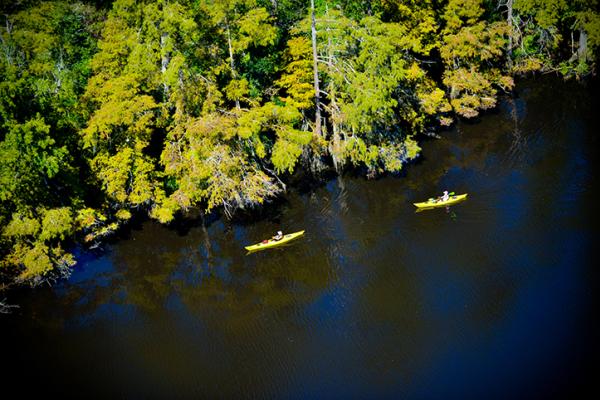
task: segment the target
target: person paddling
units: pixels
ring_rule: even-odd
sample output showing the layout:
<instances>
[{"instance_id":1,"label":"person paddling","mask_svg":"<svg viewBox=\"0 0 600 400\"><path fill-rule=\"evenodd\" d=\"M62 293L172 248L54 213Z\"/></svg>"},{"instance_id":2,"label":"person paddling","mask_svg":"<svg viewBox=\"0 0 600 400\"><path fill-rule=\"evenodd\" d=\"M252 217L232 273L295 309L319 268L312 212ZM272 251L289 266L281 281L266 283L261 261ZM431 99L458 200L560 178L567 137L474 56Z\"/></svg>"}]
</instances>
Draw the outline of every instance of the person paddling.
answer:
<instances>
[{"instance_id":1,"label":"person paddling","mask_svg":"<svg viewBox=\"0 0 600 400\"><path fill-rule=\"evenodd\" d=\"M449 200L449 196L448 191L444 191L443 194L440 199L443 202L445 202Z\"/></svg>"},{"instance_id":2,"label":"person paddling","mask_svg":"<svg viewBox=\"0 0 600 400\"><path fill-rule=\"evenodd\" d=\"M272 240L278 241L282 239L283 238L283 234L282 231L277 231L277 234L271 238L274 239Z\"/></svg>"}]
</instances>

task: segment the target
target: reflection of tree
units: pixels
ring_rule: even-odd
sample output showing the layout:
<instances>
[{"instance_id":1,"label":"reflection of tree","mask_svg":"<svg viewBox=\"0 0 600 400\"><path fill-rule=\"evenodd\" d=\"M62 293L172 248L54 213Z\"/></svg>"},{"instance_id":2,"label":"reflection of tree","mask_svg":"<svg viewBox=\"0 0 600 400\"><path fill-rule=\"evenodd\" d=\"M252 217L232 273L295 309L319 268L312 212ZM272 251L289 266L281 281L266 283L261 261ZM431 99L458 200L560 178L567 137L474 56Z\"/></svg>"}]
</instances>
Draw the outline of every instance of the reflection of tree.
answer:
<instances>
[{"instance_id":1,"label":"reflection of tree","mask_svg":"<svg viewBox=\"0 0 600 400\"><path fill-rule=\"evenodd\" d=\"M511 158L519 160L522 160L525 155L526 140L522 134L519 123L519 118L516 101L514 97L510 97L507 101L510 105L511 110L510 114L514 124L514 127L512 131L513 139L508 153Z\"/></svg>"},{"instance_id":2,"label":"reflection of tree","mask_svg":"<svg viewBox=\"0 0 600 400\"><path fill-rule=\"evenodd\" d=\"M190 313L197 316L216 311L223 313L224 322L229 322L236 326L257 318L261 315L274 313L284 309L308 303L330 284L330 276L323 260L313 254L302 254L301 247L288 247L282 250L267 251L262 254L252 254L245 259L239 259L246 256L239 250L241 246L236 246L237 251L230 251L226 237L213 237L218 243L215 247L221 249L220 254L214 253L215 268L202 270L200 279L190 283L197 274L196 266L188 265L178 269L182 279L173 280L173 287ZM255 263L249 265L251 257L255 257Z\"/></svg>"},{"instance_id":3,"label":"reflection of tree","mask_svg":"<svg viewBox=\"0 0 600 400\"><path fill-rule=\"evenodd\" d=\"M205 214L202 210L200 215L201 221L201 225L202 235L204 239L204 244L206 255L206 256L208 267L212 267L212 260L211 247L210 238L206 225Z\"/></svg>"},{"instance_id":4,"label":"reflection of tree","mask_svg":"<svg viewBox=\"0 0 600 400\"><path fill-rule=\"evenodd\" d=\"M169 282L170 276L184 257L189 256L181 248L182 242L171 232L167 232L155 223L147 223L142 230L133 232L131 240L123 241L115 249L112 261L119 273L121 278L119 283L123 294L122 304L132 305L145 312L155 312L164 308L165 302L171 290Z\"/></svg>"},{"instance_id":5,"label":"reflection of tree","mask_svg":"<svg viewBox=\"0 0 600 400\"><path fill-rule=\"evenodd\" d=\"M304 252L302 246L292 246L247 256L243 250L244 243L234 240L232 230L227 229L222 222L214 223L208 228L204 225L192 229L182 236L153 222L146 222L141 230L134 230L129 239L120 241L98 260L93 260L95 273L65 290L61 296L70 306L59 319L76 323L114 316L131 307L143 315L166 314L169 296L175 294L186 307L191 315L201 319L219 312L222 316L221 328L238 326L261 315L278 312L287 308L309 303L330 285L332 277L323 256L327 251L321 247L318 251Z\"/></svg>"}]
</instances>

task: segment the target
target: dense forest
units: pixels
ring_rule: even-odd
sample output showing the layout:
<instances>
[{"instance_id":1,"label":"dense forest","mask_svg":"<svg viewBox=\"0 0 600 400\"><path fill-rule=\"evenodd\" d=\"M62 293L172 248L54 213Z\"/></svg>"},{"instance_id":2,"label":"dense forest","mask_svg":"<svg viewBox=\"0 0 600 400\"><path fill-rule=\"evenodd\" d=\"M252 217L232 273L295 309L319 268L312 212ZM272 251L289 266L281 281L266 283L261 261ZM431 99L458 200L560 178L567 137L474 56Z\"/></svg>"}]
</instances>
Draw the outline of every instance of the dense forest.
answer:
<instances>
[{"instance_id":1,"label":"dense forest","mask_svg":"<svg viewBox=\"0 0 600 400\"><path fill-rule=\"evenodd\" d=\"M550 71L578 80L593 75L600 44L600 18L597 0L120 0L70 1L2 0L0 12L0 286L21 283L37 284L69 272L76 260L67 250L76 241L92 245L114 232L135 215L146 214L164 224L190 209L219 210L230 217L239 208L252 208L284 192L292 174L300 171L313 175L352 168L369 176L396 172L419 154L418 135L429 134L459 118L472 118L496 105L499 95L511 92L515 75Z\"/></svg>"}]
</instances>

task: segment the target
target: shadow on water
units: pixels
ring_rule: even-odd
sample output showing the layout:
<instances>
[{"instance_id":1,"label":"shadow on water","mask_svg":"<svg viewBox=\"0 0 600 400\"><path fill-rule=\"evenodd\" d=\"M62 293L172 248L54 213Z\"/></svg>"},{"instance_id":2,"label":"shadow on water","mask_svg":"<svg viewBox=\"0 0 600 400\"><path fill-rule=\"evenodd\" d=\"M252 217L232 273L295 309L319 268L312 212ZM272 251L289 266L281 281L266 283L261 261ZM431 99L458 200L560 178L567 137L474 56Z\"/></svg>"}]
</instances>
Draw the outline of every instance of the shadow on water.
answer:
<instances>
[{"instance_id":1,"label":"shadow on water","mask_svg":"<svg viewBox=\"0 0 600 400\"><path fill-rule=\"evenodd\" d=\"M597 361L595 296L599 277L588 261L598 237L592 221L598 182L593 172L598 118L591 101L597 90L548 78L519 82L518 96L503 98L495 112L484 115L477 123L460 123L437 139L422 142L423 158L404 169L402 177L390 176L372 180L348 174L299 187L291 185L285 197L255 213L241 214L230 222L216 214L194 215L168 227L147 220L133 225L122 240L108 244L102 253L78 253L79 262L70 280L50 287L15 293L11 301L22 306L11 315L0 316L13 370L6 380L25 372L46 393L131 397L400 398L552 398L592 386L588 365ZM417 214L413 203L439 194L444 190L470 194L466 202ZM258 242L280 230L290 232L305 229L305 236L288 244L247 255L244 246Z\"/></svg>"}]
</instances>

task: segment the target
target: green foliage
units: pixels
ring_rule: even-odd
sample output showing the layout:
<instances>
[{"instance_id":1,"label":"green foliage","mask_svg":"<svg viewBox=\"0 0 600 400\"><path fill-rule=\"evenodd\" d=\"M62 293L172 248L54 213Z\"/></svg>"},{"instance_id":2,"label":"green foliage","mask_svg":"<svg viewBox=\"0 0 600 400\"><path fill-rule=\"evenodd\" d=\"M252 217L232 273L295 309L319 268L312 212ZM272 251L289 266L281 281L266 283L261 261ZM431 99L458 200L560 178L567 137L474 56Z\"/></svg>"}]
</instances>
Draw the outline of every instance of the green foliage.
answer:
<instances>
[{"instance_id":1,"label":"green foliage","mask_svg":"<svg viewBox=\"0 0 600 400\"><path fill-rule=\"evenodd\" d=\"M9 224L5 228L2 235L9 237L17 237L34 236L39 232L40 228L40 224L35 218L31 218L17 214L13 214L13 218Z\"/></svg>"},{"instance_id":2,"label":"green foliage","mask_svg":"<svg viewBox=\"0 0 600 400\"><path fill-rule=\"evenodd\" d=\"M278 172L285 172L283 171L291 172L293 171L297 161L302 152L302 147L298 144L286 139L281 139L276 141L272 153L272 161L275 167Z\"/></svg>"},{"instance_id":3,"label":"green foliage","mask_svg":"<svg viewBox=\"0 0 600 400\"><path fill-rule=\"evenodd\" d=\"M58 243L73 233L71 210L67 207L53 209L42 209L28 215L20 213L14 213L10 222L2 231L2 235L11 245L11 250L2 261L3 267L13 267L16 271L20 280L36 283L40 281L42 277L52 271L55 265L73 266L74 261L71 255L63 252ZM37 218L32 214L38 214Z\"/></svg>"},{"instance_id":4,"label":"green foliage","mask_svg":"<svg viewBox=\"0 0 600 400\"><path fill-rule=\"evenodd\" d=\"M46 241L54 239L59 239L63 240L66 236L72 233L72 223L73 225L71 210L67 207L64 207L55 209L44 210L42 216L42 231L38 238L42 241Z\"/></svg>"},{"instance_id":5,"label":"green foliage","mask_svg":"<svg viewBox=\"0 0 600 400\"><path fill-rule=\"evenodd\" d=\"M513 72L520 73L538 70L549 70L556 69L565 75L584 76L590 74L593 70L599 54L600 42L600 17L597 0L514 0L513 11L514 15L511 24L511 34L514 40L513 47Z\"/></svg>"},{"instance_id":6,"label":"green foliage","mask_svg":"<svg viewBox=\"0 0 600 400\"><path fill-rule=\"evenodd\" d=\"M491 23L481 20L484 11L483 0L469 0L469 7L465 6L462 1L449 0L443 15L446 25L443 31L443 42L440 48L440 54L445 64L446 69L443 75L443 82L449 91L450 102L454 111L459 115L468 118L477 116L479 111L493 107L496 103L497 88L508 90L512 89L513 83L509 77L502 74L500 61L503 59L507 41L508 27L504 22L495 22Z\"/></svg>"},{"instance_id":7,"label":"green foliage","mask_svg":"<svg viewBox=\"0 0 600 400\"><path fill-rule=\"evenodd\" d=\"M55 140L49 135L50 128L41 117L37 116L23 124L13 123L8 123L4 126L9 129L4 139L0 144L0 201L13 203L15 207L21 207L30 204L34 204L43 196L47 194L52 196L47 187L51 178L55 178L61 170L67 169L68 151L65 146L57 146Z\"/></svg>"},{"instance_id":8,"label":"green foliage","mask_svg":"<svg viewBox=\"0 0 600 400\"><path fill-rule=\"evenodd\" d=\"M287 46L284 58L286 63L284 70L276 84L283 89L285 94L282 99L291 106L302 110L310 108L313 104L314 96L313 87L312 50L310 42L306 37L299 36L292 38L287 42Z\"/></svg>"},{"instance_id":9,"label":"green foliage","mask_svg":"<svg viewBox=\"0 0 600 400\"><path fill-rule=\"evenodd\" d=\"M49 247L39 243L32 247L26 246L18 246L12 254L11 256L18 259L18 263L24 267L24 271L20 276L21 279L26 279L41 276L47 274L52 269L53 264L49 254Z\"/></svg>"},{"instance_id":10,"label":"green foliage","mask_svg":"<svg viewBox=\"0 0 600 400\"><path fill-rule=\"evenodd\" d=\"M26 8L11 15L3 15L0 30L0 156L0 219L2 223L0 246L0 271L8 271L24 281L37 282L57 265L73 265L72 257L60 249L59 242L72 236L71 209L81 204L82 187L77 181L77 130L84 118L78 107L79 98L89 74L89 61L96 48L94 36L98 30L99 13L92 7L76 2L51 1L31 4Z\"/></svg>"},{"instance_id":11,"label":"green foliage","mask_svg":"<svg viewBox=\"0 0 600 400\"><path fill-rule=\"evenodd\" d=\"M213 113L200 118L192 118L174 128L168 135L168 143L161 156L161 161L165 168L165 173L176 180L178 189L162 202L154 211L154 216L168 220L175 204L182 210L200 202L204 202L208 211L217 206L222 206L228 214L239 208L243 208L261 203L281 190L279 186L261 170L256 160L249 157L248 151L252 151L254 141L260 143L259 134L262 129L262 124L268 122L264 110L252 114L259 119L246 119L244 126L238 125L235 117ZM244 124L244 118L239 120Z\"/></svg>"}]
</instances>

